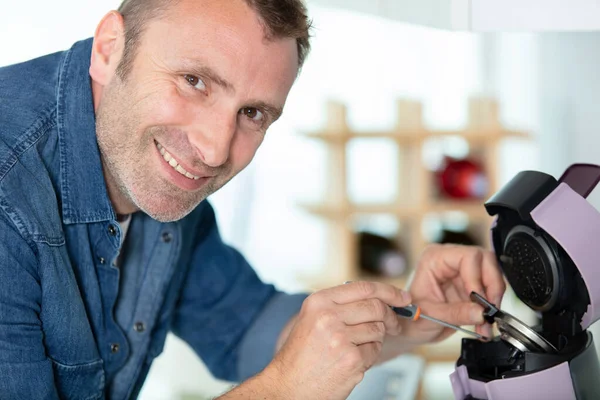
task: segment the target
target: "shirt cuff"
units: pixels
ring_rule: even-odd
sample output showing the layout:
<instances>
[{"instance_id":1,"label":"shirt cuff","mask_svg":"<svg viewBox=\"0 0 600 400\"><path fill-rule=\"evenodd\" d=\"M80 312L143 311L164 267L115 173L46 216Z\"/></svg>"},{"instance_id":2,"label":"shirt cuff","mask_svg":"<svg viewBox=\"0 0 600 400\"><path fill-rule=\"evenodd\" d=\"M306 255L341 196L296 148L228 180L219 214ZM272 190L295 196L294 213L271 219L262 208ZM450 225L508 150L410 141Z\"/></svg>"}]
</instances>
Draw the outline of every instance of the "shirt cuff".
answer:
<instances>
[{"instance_id":1,"label":"shirt cuff","mask_svg":"<svg viewBox=\"0 0 600 400\"><path fill-rule=\"evenodd\" d=\"M300 311L303 302L308 296L308 294L290 294L278 292L266 304L264 308L250 327L242 341L238 361L238 375L241 381L245 380L256 374L266 367L271 361L275 353L276 343L283 328L292 317Z\"/></svg>"}]
</instances>

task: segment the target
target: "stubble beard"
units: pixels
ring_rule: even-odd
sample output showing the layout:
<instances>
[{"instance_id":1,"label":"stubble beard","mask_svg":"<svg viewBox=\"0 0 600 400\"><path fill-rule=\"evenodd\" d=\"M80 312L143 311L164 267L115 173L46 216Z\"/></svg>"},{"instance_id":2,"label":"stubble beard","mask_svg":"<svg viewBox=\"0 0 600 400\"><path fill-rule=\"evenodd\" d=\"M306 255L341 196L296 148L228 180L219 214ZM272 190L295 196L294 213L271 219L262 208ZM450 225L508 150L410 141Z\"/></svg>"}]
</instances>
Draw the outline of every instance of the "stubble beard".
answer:
<instances>
[{"instance_id":1,"label":"stubble beard","mask_svg":"<svg viewBox=\"0 0 600 400\"><path fill-rule=\"evenodd\" d=\"M161 127L148 128L140 137L136 129L140 124L135 112L125 104L120 105L117 99L131 98L121 89L116 89L109 84L105 89L96 117L96 127L97 139L106 179L111 181L106 186L112 186L121 200L126 202L160 222L170 222L180 220L190 213L203 200L222 186L212 180L197 192L186 192L159 176L154 160L156 153L154 138L166 129Z\"/></svg>"}]
</instances>

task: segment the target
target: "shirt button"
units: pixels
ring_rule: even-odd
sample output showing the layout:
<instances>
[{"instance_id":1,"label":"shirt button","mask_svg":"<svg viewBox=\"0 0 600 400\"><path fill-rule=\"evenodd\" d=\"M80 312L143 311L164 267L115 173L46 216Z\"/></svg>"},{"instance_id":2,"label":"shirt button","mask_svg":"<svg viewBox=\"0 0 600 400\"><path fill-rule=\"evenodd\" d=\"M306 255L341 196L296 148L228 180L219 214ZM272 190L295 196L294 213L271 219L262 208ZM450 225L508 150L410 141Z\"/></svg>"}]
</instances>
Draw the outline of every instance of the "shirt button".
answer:
<instances>
[{"instance_id":1,"label":"shirt button","mask_svg":"<svg viewBox=\"0 0 600 400\"><path fill-rule=\"evenodd\" d=\"M98 260L100 264L105 264L105 258L101 257L98 257Z\"/></svg>"},{"instance_id":2,"label":"shirt button","mask_svg":"<svg viewBox=\"0 0 600 400\"><path fill-rule=\"evenodd\" d=\"M108 227L108 233L112 236L116 236L117 231L115 226L111 224Z\"/></svg>"},{"instance_id":3,"label":"shirt button","mask_svg":"<svg viewBox=\"0 0 600 400\"><path fill-rule=\"evenodd\" d=\"M134 325L134 329L135 331L140 333L144 332L146 328L144 323L142 322L136 322Z\"/></svg>"},{"instance_id":4,"label":"shirt button","mask_svg":"<svg viewBox=\"0 0 600 400\"><path fill-rule=\"evenodd\" d=\"M110 345L111 351L113 353L117 353L119 351L120 347L118 343L114 343Z\"/></svg>"},{"instance_id":5,"label":"shirt button","mask_svg":"<svg viewBox=\"0 0 600 400\"><path fill-rule=\"evenodd\" d=\"M167 243L171 242L172 238L172 234L169 232L164 232L162 235L162 241L166 243Z\"/></svg>"}]
</instances>

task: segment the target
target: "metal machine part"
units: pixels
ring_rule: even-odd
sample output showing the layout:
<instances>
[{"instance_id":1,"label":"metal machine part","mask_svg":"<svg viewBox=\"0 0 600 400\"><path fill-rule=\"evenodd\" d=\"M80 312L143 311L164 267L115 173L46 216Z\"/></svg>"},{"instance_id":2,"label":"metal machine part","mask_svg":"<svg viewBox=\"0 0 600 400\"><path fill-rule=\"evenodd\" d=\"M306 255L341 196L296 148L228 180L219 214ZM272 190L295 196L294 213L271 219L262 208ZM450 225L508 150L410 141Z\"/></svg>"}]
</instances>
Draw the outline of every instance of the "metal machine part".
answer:
<instances>
[{"instance_id":1,"label":"metal machine part","mask_svg":"<svg viewBox=\"0 0 600 400\"><path fill-rule=\"evenodd\" d=\"M534 352L542 352L551 353L558 352L556 348L542 336L516 318L507 313L502 312L500 311L495 317L500 333L500 337L523 352L529 351Z\"/></svg>"},{"instance_id":2,"label":"metal machine part","mask_svg":"<svg viewBox=\"0 0 600 400\"><path fill-rule=\"evenodd\" d=\"M500 334L500 338L513 346L521 352L550 353L557 353L556 347L549 342L540 334L512 315L499 309L476 292L471 292L471 300L481 305L484 309L484 318L491 323L496 323Z\"/></svg>"}]
</instances>

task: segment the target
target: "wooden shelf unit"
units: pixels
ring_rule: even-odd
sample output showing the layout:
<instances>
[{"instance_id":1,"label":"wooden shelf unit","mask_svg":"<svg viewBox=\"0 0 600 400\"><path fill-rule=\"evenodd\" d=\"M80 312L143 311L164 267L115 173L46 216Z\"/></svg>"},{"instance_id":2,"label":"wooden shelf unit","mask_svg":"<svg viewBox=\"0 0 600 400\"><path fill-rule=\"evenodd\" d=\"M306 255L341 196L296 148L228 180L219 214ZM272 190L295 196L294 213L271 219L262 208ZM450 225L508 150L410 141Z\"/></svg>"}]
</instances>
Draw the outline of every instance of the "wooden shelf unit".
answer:
<instances>
[{"instance_id":1,"label":"wooden shelf unit","mask_svg":"<svg viewBox=\"0 0 600 400\"><path fill-rule=\"evenodd\" d=\"M400 278L389 278L362 273L357 263L358 249L352 222L356 215L386 214L397 218L402 227L402 242L411 271L416 265L420 255L428 243L422 232L423 219L428 215L456 211L466 214L477 233L482 245L489 248L489 231L492 219L486 212L483 204L498 188L499 144L506 138L529 138L529 134L503 128L499 120L498 105L494 99L473 97L469 101L469 117L467 125L463 130L431 130L426 128L422 116L422 103L404 99L397 100L397 124L394 130L381 132L354 132L348 128L345 105L331 101L327 106L327 122L323 131L306 133L306 137L318 140L325 144L328 151L327 165L328 183L324 202L313 204L300 204L304 210L328 222L330 229L330 252L326 266L318 277L306 277L307 284L314 290L334 286L350 280L374 280L391 283L399 287L406 287L411 272ZM397 196L394 202L381 204L353 204L347 193L347 142L358 138L362 139L377 138L390 139L397 147L399 158L399 178ZM457 135L465 140L484 168L488 182L488 193L480 199L462 200L438 198L433 188L433 172L426 167L422 156L423 146L429 139L443 138ZM460 350L460 337L456 334L453 339L416 350L429 362L456 361Z\"/></svg>"},{"instance_id":2,"label":"wooden shelf unit","mask_svg":"<svg viewBox=\"0 0 600 400\"><path fill-rule=\"evenodd\" d=\"M348 128L345 104L335 102L327 103L327 123L322 131L305 133L305 136L320 141L326 145L328 153L326 201L314 204L300 204L304 210L327 221L331 229L330 255L324 273L317 278L308 280L312 288L333 286L348 280L367 279L379 279L372 276L363 276L357 264L357 247L352 224L353 218L360 215L385 214L397 218L402 227L401 240L410 266L414 267L420 255L428 243L422 233L422 221L428 215L457 211L465 214L474 225L480 227L481 244L489 247L486 232L492 220L483 207L484 201L498 189L498 149L502 140L508 138L530 138L526 133L503 128L499 120L498 105L493 99L473 97L469 101L469 118L467 126L461 130L431 130L426 128L422 116L422 104L418 101L403 99L397 100L397 122L394 131L356 132ZM347 145L350 140L357 139L389 139L396 145L399 157L399 177L397 197L393 203L353 204L348 195L347 186ZM458 200L438 197L434 190L433 172L426 167L422 155L423 146L427 140L450 137L459 137L465 140L484 168L488 182L488 193L481 199ZM391 279L396 283L406 283L406 278ZM378 280L391 280L383 277Z\"/></svg>"}]
</instances>

